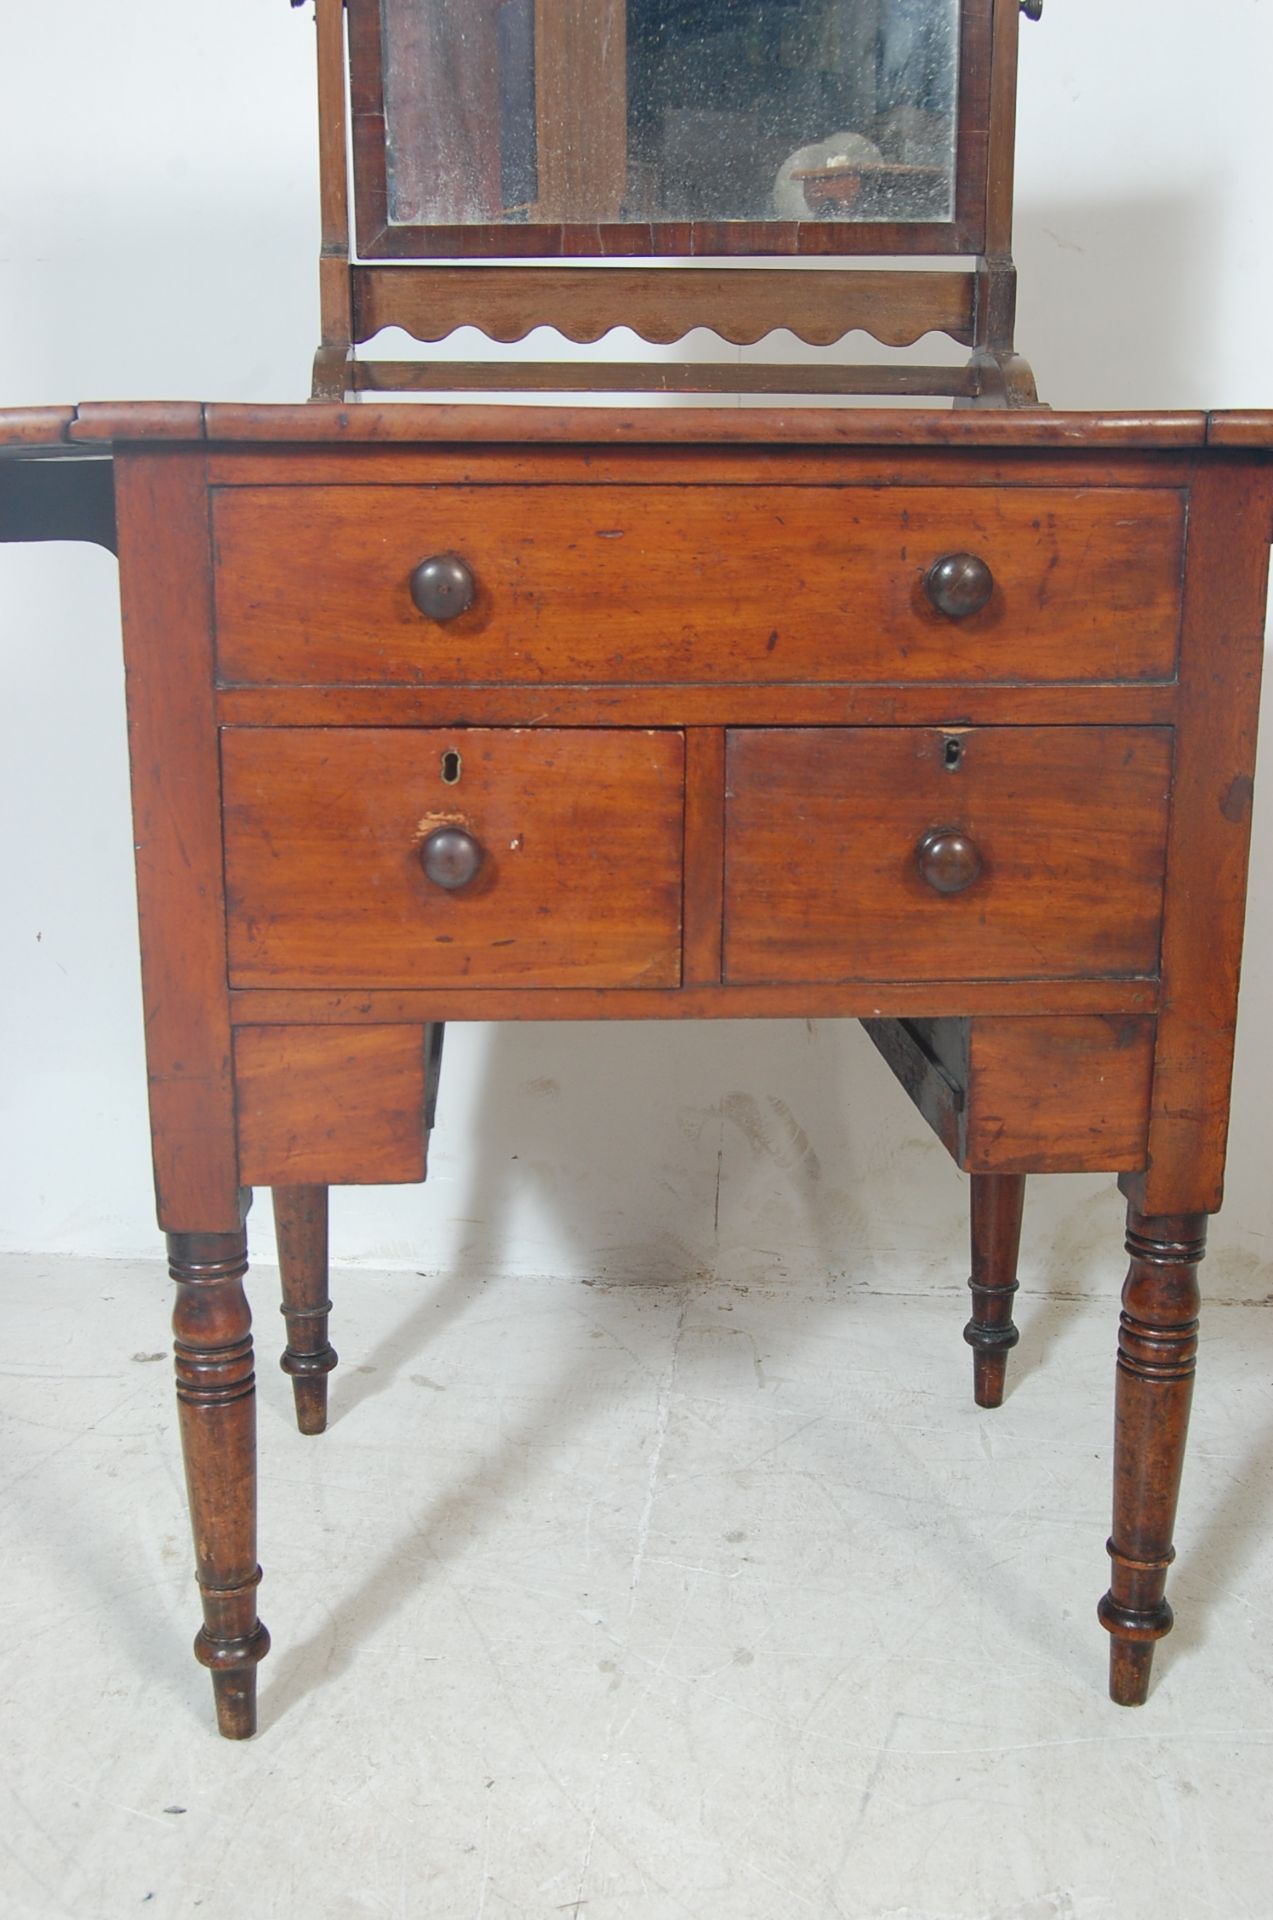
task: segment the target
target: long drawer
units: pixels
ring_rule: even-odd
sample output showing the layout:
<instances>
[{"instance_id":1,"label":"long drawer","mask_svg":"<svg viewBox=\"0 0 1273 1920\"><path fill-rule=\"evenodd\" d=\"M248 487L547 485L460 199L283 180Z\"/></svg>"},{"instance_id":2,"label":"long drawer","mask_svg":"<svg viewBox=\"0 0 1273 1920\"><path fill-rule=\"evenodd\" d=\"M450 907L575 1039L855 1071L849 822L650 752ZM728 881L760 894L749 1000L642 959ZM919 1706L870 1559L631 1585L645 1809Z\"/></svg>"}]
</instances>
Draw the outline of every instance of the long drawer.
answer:
<instances>
[{"instance_id":1,"label":"long drawer","mask_svg":"<svg viewBox=\"0 0 1273 1920\"><path fill-rule=\"evenodd\" d=\"M897 728L735 731L727 742L724 976L731 983L1153 976L1158 966L1172 739L1170 729L1079 726L951 731Z\"/></svg>"},{"instance_id":2,"label":"long drawer","mask_svg":"<svg viewBox=\"0 0 1273 1920\"><path fill-rule=\"evenodd\" d=\"M585 986L673 986L680 980L684 741L677 731L229 729L221 734L230 980L236 987Z\"/></svg>"},{"instance_id":3,"label":"long drawer","mask_svg":"<svg viewBox=\"0 0 1273 1920\"><path fill-rule=\"evenodd\" d=\"M213 492L218 677L224 685L452 685L982 681L1042 683L1168 679L1175 670L1184 538L1184 496L1166 488L689 485L368 486L230 487ZM972 556L989 599L955 614L934 603L931 569L950 556ZM418 568L440 562L420 594Z\"/></svg>"}]
</instances>

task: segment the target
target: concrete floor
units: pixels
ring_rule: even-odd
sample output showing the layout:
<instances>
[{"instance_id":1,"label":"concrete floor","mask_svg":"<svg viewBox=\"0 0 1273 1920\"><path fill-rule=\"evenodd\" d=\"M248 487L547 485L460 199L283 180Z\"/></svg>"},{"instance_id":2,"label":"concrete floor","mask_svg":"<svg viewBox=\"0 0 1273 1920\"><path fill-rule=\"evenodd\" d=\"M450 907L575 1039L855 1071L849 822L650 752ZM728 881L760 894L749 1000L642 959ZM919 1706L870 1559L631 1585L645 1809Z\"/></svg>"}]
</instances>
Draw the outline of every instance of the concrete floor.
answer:
<instances>
[{"instance_id":1,"label":"concrete floor","mask_svg":"<svg viewBox=\"0 0 1273 1920\"><path fill-rule=\"evenodd\" d=\"M265 1618L273 1632L256 1741L234 1747L213 1735L210 1690L189 1652L197 1615L169 1379L166 1278L160 1265L10 1258L0 1264L5 1347L0 1685L0 1910L7 1916L203 1915L692 1920L1158 1920L1273 1915L1268 1809L1273 1767L1273 1305L1219 1305L1209 1311L1172 1590L1179 1626L1161 1650L1150 1705L1124 1713L1104 1698L1105 1638L1093 1615L1105 1578L1114 1302L1019 1296L1023 1332L1006 1407L992 1415L972 1407L962 1288L879 1294L845 1285L589 1284L361 1273L338 1276L333 1427L317 1441L292 1429L271 1271L256 1271Z\"/></svg>"}]
</instances>

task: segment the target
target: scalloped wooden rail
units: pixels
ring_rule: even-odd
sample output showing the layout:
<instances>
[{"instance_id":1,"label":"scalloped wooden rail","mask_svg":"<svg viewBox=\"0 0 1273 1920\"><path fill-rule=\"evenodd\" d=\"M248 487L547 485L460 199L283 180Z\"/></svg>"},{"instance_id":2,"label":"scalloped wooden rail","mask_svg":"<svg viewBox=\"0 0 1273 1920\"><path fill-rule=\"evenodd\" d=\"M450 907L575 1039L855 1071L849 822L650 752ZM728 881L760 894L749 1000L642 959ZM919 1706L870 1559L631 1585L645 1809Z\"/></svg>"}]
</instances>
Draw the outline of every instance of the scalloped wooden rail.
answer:
<instances>
[{"instance_id":1,"label":"scalloped wooden rail","mask_svg":"<svg viewBox=\"0 0 1273 1920\"><path fill-rule=\"evenodd\" d=\"M397 326L421 342L437 342L461 326L472 325L501 345L522 340L537 326L551 326L575 344L593 344L614 328L625 325L650 344L671 345L699 326L735 346L751 345L784 327L810 346L830 346L859 329L888 347L908 347L933 330L945 333L963 345L972 345L976 302L975 275L956 271L823 270L615 267L410 267L353 267L353 340L364 344L386 327Z\"/></svg>"}]
</instances>

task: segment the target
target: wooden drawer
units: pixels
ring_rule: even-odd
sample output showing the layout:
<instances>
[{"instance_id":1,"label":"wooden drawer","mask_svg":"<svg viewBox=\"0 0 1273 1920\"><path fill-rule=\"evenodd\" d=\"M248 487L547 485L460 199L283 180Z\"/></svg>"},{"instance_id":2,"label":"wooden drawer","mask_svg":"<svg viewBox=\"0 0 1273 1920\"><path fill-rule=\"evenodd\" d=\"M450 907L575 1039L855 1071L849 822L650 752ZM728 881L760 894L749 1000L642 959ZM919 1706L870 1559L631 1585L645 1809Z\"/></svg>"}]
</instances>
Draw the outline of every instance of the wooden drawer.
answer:
<instances>
[{"instance_id":1,"label":"wooden drawer","mask_svg":"<svg viewBox=\"0 0 1273 1920\"><path fill-rule=\"evenodd\" d=\"M221 734L230 976L235 987L580 986L672 986L679 983L684 747L680 732L613 731L227 729ZM477 875L453 892L427 876L421 860L432 834L458 828L482 849Z\"/></svg>"},{"instance_id":2,"label":"wooden drawer","mask_svg":"<svg viewBox=\"0 0 1273 1920\"><path fill-rule=\"evenodd\" d=\"M233 1053L239 1177L244 1186L272 1186L412 1183L426 1178L428 1136L427 1029L398 1025L331 1027L317 1026L240 1027L235 1033Z\"/></svg>"},{"instance_id":3,"label":"wooden drawer","mask_svg":"<svg viewBox=\"0 0 1273 1920\"><path fill-rule=\"evenodd\" d=\"M1149 1124L1155 1025L1153 1019L1118 1016L1049 1017L1045 1016L923 1020L869 1019L862 1026L961 1168L976 1173L1127 1172L1144 1168Z\"/></svg>"},{"instance_id":4,"label":"wooden drawer","mask_svg":"<svg viewBox=\"0 0 1273 1920\"><path fill-rule=\"evenodd\" d=\"M558 485L233 487L213 492L218 673L223 684L255 685L1000 681L1028 683L1169 679L1175 671L1184 531L1183 495L1173 490L1123 488ZM935 610L923 587L930 565L951 552L974 552L990 566L995 588L985 608L960 619ZM474 577L473 605L444 622L426 617L414 606L408 582L421 560L459 555Z\"/></svg>"},{"instance_id":5,"label":"wooden drawer","mask_svg":"<svg viewBox=\"0 0 1273 1920\"><path fill-rule=\"evenodd\" d=\"M1151 976L1157 972L1171 753L1170 729L1043 726L949 732L893 728L740 731L730 734L727 749L724 978L731 983ZM962 847L928 839L941 831L962 836Z\"/></svg>"}]
</instances>

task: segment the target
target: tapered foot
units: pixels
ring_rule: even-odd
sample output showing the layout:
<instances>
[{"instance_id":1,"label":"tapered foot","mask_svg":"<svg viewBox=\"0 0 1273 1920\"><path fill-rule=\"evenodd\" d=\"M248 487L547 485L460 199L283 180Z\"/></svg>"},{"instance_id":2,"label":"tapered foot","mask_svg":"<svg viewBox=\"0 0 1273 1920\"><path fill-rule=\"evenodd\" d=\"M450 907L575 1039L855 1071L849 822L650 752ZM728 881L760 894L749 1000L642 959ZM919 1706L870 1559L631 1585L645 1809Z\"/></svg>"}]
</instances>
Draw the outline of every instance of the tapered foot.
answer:
<instances>
[{"instance_id":1,"label":"tapered foot","mask_svg":"<svg viewBox=\"0 0 1273 1920\"><path fill-rule=\"evenodd\" d=\"M223 1738L247 1739L256 1732L257 1665L269 1649L269 1633L259 1621L254 1632L242 1640L214 1642L203 1629L196 1637L194 1651L199 1662L210 1669L218 1729Z\"/></svg>"},{"instance_id":2,"label":"tapered foot","mask_svg":"<svg viewBox=\"0 0 1273 1920\"><path fill-rule=\"evenodd\" d=\"M211 1670L219 1729L227 1738L247 1738L255 1728L255 1666L268 1650L270 1637L257 1617L256 1484L254 1378L250 1315L242 1281L247 1269L246 1235L238 1232L168 1235L170 1270L177 1287L173 1321L178 1410L204 1623L195 1641L196 1659Z\"/></svg>"},{"instance_id":3,"label":"tapered foot","mask_svg":"<svg viewBox=\"0 0 1273 1920\"><path fill-rule=\"evenodd\" d=\"M250 1738L256 1733L256 1673L253 1667L236 1673L213 1673L212 1680L218 1731L222 1737L233 1740Z\"/></svg>"},{"instance_id":4,"label":"tapered foot","mask_svg":"<svg viewBox=\"0 0 1273 1920\"><path fill-rule=\"evenodd\" d=\"M324 1186L299 1186L272 1190L283 1299L282 1306L289 1338L279 1364L292 1377L297 1426L303 1435L321 1435L327 1424L327 1375L337 1366L338 1356L328 1341L328 1318L332 1304L328 1296L328 1189Z\"/></svg>"},{"instance_id":5,"label":"tapered foot","mask_svg":"<svg viewBox=\"0 0 1273 1920\"><path fill-rule=\"evenodd\" d=\"M1123 1706L1139 1706L1147 1702L1154 1649L1154 1641L1138 1643L1112 1638L1110 1645L1110 1671L1109 1688L1111 1700Z\"/></svg>"},{"instance_id":6,"label":"tapered foot","mask_svg":"<svg viewBox=\"0 0 1273 1920\"><path fill-rule=\"evenodd\" d=\"M1007 1360L1006 1352L992 1352L980 1351L974 1353L974 1401L977 1406L986 1409L993 1409L1001 1406L1005 1395Z\"/></svg>"},{"instance_id":7,"label":"tapered foot","mask_svg":"<svg viewBox=\"0 0 1273 1920\"><path fill-rule=\"evenodd\" d=\"M325 1375L311 1378L294 1377L292 1381L295 1413L298 1430L305 1435L315 1436L324 1432L327 1424L328 1404L327 1381ZM331 1365L336 1365L334 1352Z\"/></svg>"},{"instance_id":8,"label":"tapered foot","mask_svg":"<svg viewBox=\"0 0 1273 1920\"><path fill-rule=\"evenodd\" d=\"M1129 1205L1127 1245L1131 1265L1122 1296L1116 1386L1113 1531L1108 1546L1112 1567L1111 1586L1098 1607L1098 1617L1112 1636L1109 1691L1116 1704L1143 1705L1148 1695L1154 1645L1172 1629L1172 1612L1165 1599L1167 1573L1175 1554L1172 1543L1198 1345L1199 1290L1196 1270L1205 1252L1207 1217L1202 1214L1145 1217Z\"/></svg>"},{"instance_id":9,"label":"tapered foot","mask_svg":"<svg viewBox=\"0 0 1273 1920\"><path fill-rule=\"evenodd\" d=\"M1026 1178L1020 1175L972 1174L970 1193L973 1315L964 1329L964 1338L974 1350L974 1398L978 1407L999 1408L1004 1398L1008 1352L1017 1344L1020 1335L1012 1320L1013 1298L1018 1289L1017 1268Z\"/></svg>"}]
</instances>

